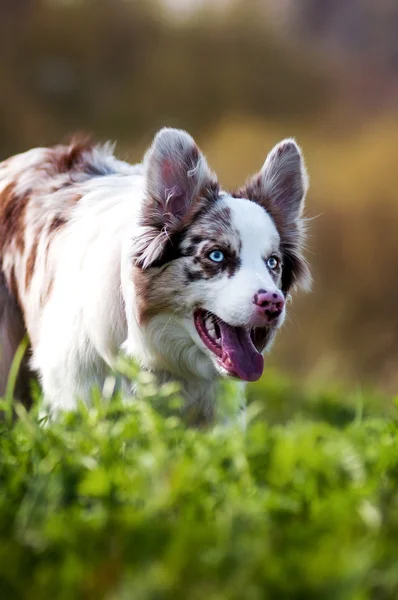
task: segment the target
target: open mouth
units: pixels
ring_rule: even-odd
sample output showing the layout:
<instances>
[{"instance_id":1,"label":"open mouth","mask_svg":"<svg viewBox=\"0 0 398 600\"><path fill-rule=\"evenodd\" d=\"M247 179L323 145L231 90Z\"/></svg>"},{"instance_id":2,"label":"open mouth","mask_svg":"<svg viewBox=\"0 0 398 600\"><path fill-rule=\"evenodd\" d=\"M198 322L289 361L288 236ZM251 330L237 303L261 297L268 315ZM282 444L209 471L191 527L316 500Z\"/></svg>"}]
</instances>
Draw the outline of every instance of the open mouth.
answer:
<instances>
[{"instance_id":1,"label":"open mouth","mask_svg":"<svg viewBox=\"0 0 398 600\"><path fill-rule=\"evenodd\" d=\"M194 322L198 333L201 339L217 358L220 365L231 375L246 381L256 381L261 377L264 365L264 360L261 352L264 348L270 336L269 328L248 329L244 327L237 327L229 325L208 311L197 309L194 314Z\"/></svg>"}]
</instances>

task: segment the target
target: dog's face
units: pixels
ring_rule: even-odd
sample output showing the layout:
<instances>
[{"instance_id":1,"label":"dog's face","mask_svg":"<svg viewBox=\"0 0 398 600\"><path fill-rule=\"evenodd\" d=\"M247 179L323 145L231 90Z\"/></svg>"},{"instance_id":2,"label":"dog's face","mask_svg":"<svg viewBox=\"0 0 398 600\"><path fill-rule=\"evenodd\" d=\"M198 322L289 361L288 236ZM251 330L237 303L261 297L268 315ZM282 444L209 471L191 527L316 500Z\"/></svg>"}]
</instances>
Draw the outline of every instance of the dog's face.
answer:
<instances>
[{"instance_id":1,"label":"dog's face","mask_svg":"<svg viewBox=\"0 0 398 600\"><path fill-rule=\"evenodd\" d=\"M304 283L309 277L307 266L302 256L302 229L301 216L307 181L300 151L292 140L283 141L270 153L261 171L237 194L228 194L220 189L203 156L190 136L178 130L165 129L158 134L145 158L147 196L143 208L139 234L134 242L133 255L138 317L141 327L158 330L158 343L160 347L159 331L163 329L165 337L172 328L185 332L175 342L180 348L169 346L168 353L188 351L197 350L197 361L211 366L213 370L249 381L256 381L263 372L263 352L284 320L287 293L294 283Z\"/></svg>"}]
</instances>

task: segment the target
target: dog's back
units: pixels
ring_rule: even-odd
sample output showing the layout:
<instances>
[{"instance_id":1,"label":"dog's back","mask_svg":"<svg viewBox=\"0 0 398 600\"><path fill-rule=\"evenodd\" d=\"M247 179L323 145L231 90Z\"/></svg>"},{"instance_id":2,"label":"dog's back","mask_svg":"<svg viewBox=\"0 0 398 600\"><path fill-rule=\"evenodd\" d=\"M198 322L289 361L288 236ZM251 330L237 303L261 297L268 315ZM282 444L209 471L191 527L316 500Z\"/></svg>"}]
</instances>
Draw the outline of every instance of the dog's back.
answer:
<instances>
[{"instance_id":1,"label":"dog's back","mask_svg":"<svg viewBox=\"0 0 398 600\"><path fill-rule=\"evenodd\" d=\"M73 140L70 145L51 148L38 148L11 158L0 164L0 395L4 394L12 361L18 347L27 331L34 348L38 347L44 310L51 296L57 273L62 265L72 261L73 247L78 245L82 260L90 243L88 239L90 226L92 231L91 236L96 237L95 226L104 203L84 217L84 207L80 207L82 200L90 202L90 193L100 197L102 180L140 174L138 169L115 159L110 145L96 146L85 141ZM79 292L74 281L67 281L64 286L70 288L64 299L65 304L70 303ZM67 230L80 210L82 226L74 228L73 240L68 239ZM67 312L60 303L53 325L62 328L62 314ZM19 396L26 396L26 388L21 384ZM72 263L77 281L79 277L77 265ZM57 349L51 348L46 351L49 356ZM20 376L21 383L26 378L26 372Z\"/></svg>"}]
</instances>

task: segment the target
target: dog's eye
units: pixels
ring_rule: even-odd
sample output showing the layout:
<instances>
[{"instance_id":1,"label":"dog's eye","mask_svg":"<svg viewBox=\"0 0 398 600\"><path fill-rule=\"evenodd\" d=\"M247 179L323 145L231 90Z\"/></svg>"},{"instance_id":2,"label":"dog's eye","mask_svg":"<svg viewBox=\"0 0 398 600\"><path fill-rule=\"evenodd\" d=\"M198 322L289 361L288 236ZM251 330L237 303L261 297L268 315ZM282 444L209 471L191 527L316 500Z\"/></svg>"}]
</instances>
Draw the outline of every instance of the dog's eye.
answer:
<instances>
[{"instance_id":1,"label":"dog's eye","mask_svg":"<svg viewBox=\"0 0 398 600\"><path fill-rule=\"evenodd\" d=\"M223 262L224 258L224 255L222 251L218 250L213 250L215 251L210 252L208 256L210 260L211 260L214 262L219 263Z\"/></svg>"},{"instance_id":2,"label":"dog's eye","mask_svg":"<svg viewBox=\"0 0 398 600\"><path fill-rule=\"evenodd\" d=\"M267 261L267 265L269 269L274 270L279 266L279 259L275 256L270 256Z\"/></svg>"}]
</instances>

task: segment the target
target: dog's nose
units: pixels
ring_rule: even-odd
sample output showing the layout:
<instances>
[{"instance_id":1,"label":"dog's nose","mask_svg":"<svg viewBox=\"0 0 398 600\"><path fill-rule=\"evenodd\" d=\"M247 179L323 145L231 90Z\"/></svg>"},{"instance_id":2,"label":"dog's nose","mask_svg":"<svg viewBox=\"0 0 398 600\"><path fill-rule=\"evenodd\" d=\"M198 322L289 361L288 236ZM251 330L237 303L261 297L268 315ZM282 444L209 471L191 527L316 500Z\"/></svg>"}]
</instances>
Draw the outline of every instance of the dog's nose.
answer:
<instances>
[{"instance_id":1,"label":"dog's nose","mask_svg":"<svg viewBox=\"0 0 398 600\"><path fill-rule=\"evenodd\" d=\"M266 318L268 322L272 322L278 318L282 312L285 302L283 295L278 291L268 291L261 289L254 295L253 302L255 304L257 313L260 314Z\"/></svg>"}]
</instances>

